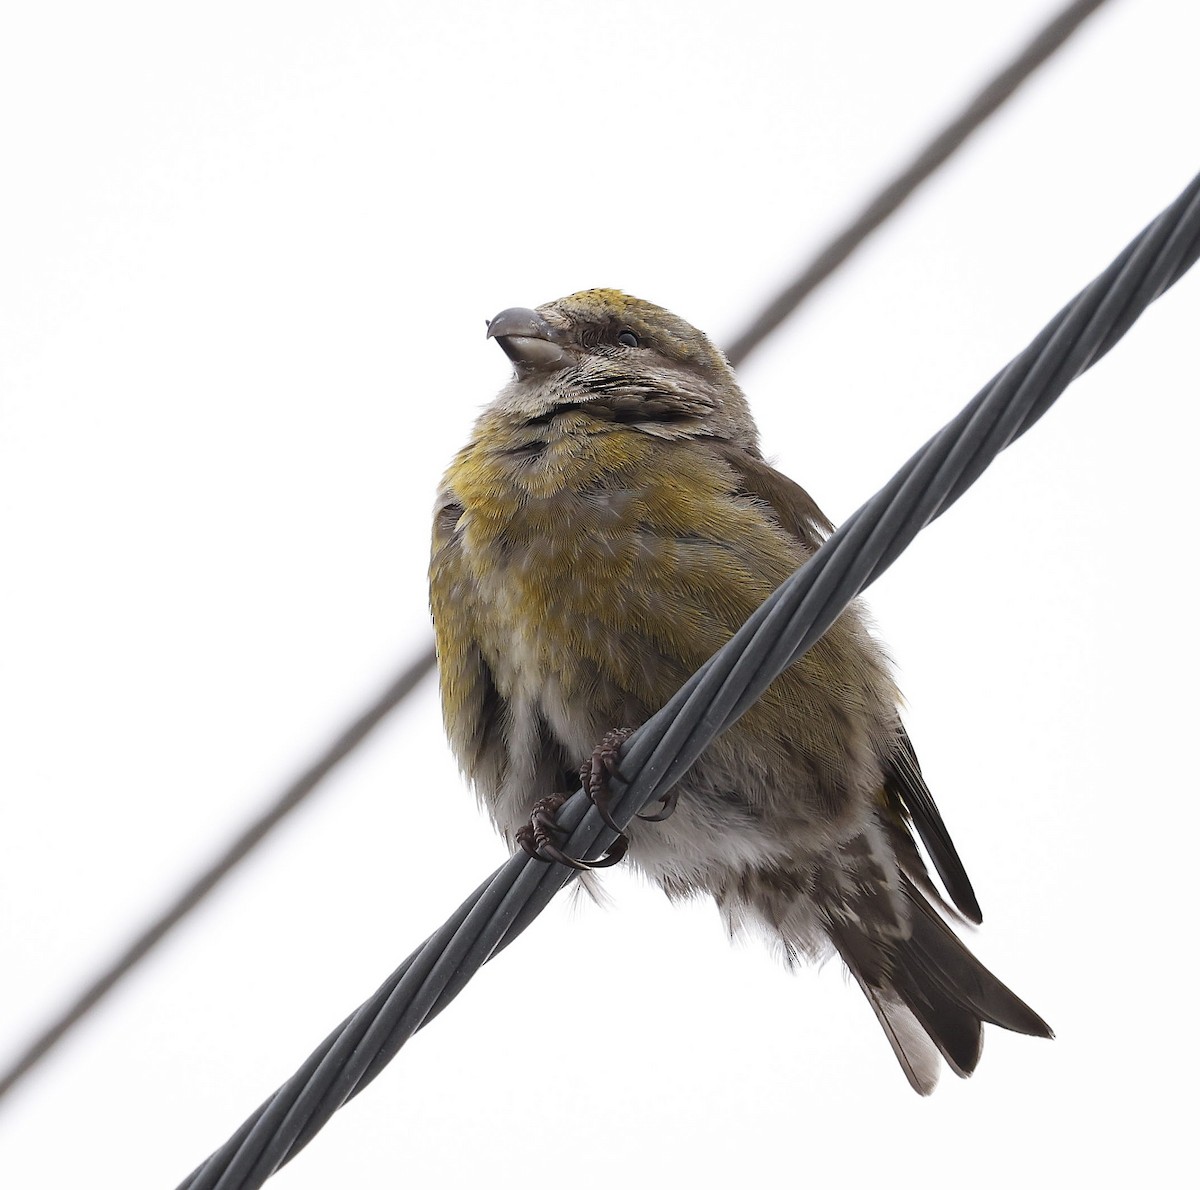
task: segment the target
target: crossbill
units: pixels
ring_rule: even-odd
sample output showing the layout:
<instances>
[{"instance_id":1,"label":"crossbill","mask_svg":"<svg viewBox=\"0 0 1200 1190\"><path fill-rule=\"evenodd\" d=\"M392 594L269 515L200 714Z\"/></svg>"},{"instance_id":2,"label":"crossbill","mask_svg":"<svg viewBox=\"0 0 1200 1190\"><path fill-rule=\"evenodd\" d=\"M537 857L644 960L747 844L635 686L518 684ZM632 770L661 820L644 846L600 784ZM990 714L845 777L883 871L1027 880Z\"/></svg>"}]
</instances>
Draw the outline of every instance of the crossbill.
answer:
<instances>
[{"instance_id":1,"label":"crossbill","mask_svg":"<svg viewBox=\"0 0 1200 1190\"><path fill-rule=\"evenodd\" d=\"M818 548L832 526L805 490L764 462L750 409L730 365L704 334L667 310L612 290L598 288L530 309L507 309L490 321L488 331L513 362L514 376L482 414L445 476L435 507L430 577L444 719L452 749L510 848L549 839L546 800L572 789L611 728L643 723L731 636L762 601ZM1050 1027L967 951L946 919L982 920L975 893L928 788L898 712L899 696L887 661L855 604L743 716L711 745L681 781L670 818L631 824L623 841L629 861L673 898L711 894L731 930L750 928L766 934L790 960L837 952L868 999L912 1087L924 1095L934 1089L942 1058L963 1078L977 1067L984 1023L1048 1038ZM914 839L919 839L945 891L937 890Z\"/></svg>"}]
</instances>

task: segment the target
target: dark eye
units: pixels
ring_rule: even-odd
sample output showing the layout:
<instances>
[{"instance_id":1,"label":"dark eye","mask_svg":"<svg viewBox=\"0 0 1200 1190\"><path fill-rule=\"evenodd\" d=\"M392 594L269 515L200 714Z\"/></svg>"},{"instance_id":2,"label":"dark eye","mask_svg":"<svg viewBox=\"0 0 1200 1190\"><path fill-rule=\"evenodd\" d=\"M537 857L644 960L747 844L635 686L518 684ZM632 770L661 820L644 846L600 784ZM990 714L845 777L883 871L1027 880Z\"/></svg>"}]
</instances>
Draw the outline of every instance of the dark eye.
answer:
<instances>
[{"instance_id":1,"label":"dark eye","mask_svg":"<svg viewBox=\"0 0 1200 1190\"><path fill-rule=\"evenodd\" d=\"M630 329L623 329L617 336L617 343L628 348L636 348L639 344L637 337Z\"/></svg>"}]
</instances>

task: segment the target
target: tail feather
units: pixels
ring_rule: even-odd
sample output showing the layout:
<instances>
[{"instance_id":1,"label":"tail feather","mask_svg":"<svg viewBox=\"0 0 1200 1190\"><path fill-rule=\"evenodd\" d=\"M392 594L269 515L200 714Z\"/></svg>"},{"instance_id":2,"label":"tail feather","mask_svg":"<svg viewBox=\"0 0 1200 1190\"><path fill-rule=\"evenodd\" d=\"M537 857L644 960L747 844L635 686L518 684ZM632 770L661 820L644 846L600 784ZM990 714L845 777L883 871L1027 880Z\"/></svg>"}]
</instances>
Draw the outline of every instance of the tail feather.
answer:
<instances>
[{"instance_id":1,"label":"tail feather","mask_svg":"<svg viewBox=\"0 0 1200 1190\"><path fill-rule=\"evenodd\" d=\"M970 1008L965 1006L937 980L926 978L926 972L917 966L899 963L893 973L893 984L902 1001L911 1012L958 1077L968 1077L976 1067L982 1052L983 1036L982 1022Z\"/></svg>"},{"instance_id":2,"label":"tail feather","mask_svg":"<svg viewBox=\"0 0 1200 1190\"><path fill-rule=\"evenodd\" d=\"M966 947L917 890L908 884L906 891L913 908L910 937L899 947L905 966L909 971L919 971L926 982L936 983L958 1002L975 1013L981 1020L1021 1034L1050 1038L1054 1033L1045 1021L983 965Z\"/></svg>"},{"instance_id":3,"label":"tail feather","mask_svg":"<svg viewBox=\"0 0 1200 1190\"><path fill-rule=\"evenodd\" d=\"M902 887L910 907L908 936L869 935L858 920L828 921L828 932L839 953L866 996L910 1084L922 1095L932 1092L938 1073L938 1051L958 1077L969 1077L981 1057L984 1022L1027 1035L1052 1037L1049 1026L972 955L910 880L905 878Z\"/></svg>"},{"instance_id":4,"label":"tail feather","mask_svg":"<svg viewBox=\"0 0 1200 1190\"><path fill-rule=\"evenodd\" d=\"M840 940L836 943L846 965L866 997L910 1085L921 1095L929 1095L935 1087L939 1076L939 1065L937 1054L922 1024L905 1004L887 996L883 989L872 983L858 964L851 949L843 946Z\"/></svg>"}]
</instances>

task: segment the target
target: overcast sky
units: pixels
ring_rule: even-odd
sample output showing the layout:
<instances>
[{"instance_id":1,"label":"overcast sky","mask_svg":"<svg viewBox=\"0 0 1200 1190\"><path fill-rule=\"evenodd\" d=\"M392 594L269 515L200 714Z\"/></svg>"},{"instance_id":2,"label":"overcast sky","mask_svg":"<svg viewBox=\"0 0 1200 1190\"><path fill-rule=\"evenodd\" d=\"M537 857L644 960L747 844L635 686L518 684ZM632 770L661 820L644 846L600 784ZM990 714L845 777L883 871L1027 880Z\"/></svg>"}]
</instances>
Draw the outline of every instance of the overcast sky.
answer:
<instances>
[{"instance_id":1,"label":"overcast sky","mask_svg":"<svg viewBox=\"0 0 1200 1190\"><path fill-rule=\"evenodd\" d=\"M483 325L496 311L603 284L664 304L727 343L761 301L1059 4L1033 0L815 3L345 3L9 5L0 31L0 1064L427 640L427 523L438 476L509 369ZM1052 1043L990 1031L978 1074L921 1100L909 1090L864 1000L834 965L789 975L760 946L727 944L711 903L680 908L616 870L607 910L561 898L271 1184L292 1190L337 1186L763 1184L864 1186L1172 1184L1191 1144L1196 1060L1193 881L1196 822L1194 492L1200 276L1188 276L876 584L868 602L899 667L911 732L986 913L971 947L1057 1029ZM771 457L841 521L1186 185L1198 165L1197 9L1189 0L1115 0L741 372ZM171 1187L226 1136L504 857L445 745L432 682L0 1108L0 1185Z\"/></svg>"}]
</instances>

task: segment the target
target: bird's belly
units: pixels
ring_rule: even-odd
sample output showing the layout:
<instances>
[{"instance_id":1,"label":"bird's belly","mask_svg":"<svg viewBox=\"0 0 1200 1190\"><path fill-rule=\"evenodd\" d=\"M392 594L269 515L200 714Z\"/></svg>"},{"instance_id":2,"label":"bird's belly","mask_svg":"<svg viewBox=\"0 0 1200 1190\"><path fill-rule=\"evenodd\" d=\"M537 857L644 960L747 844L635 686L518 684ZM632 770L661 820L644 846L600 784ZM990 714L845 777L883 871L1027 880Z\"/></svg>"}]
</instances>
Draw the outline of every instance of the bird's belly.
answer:
<instances>
[{"instance_id":1,"label":"bird's belly","mask_svg":"<svg viewBox=\"0 0 1200 1190\"><path fill-rule=\"evenodd\" d=\"M505 735L508 763L501 788L484 792L498 827L511 840L539 798L566 791L564 775L587 759L609 729L640 726L666 702L730 631L707 602L706 587L683 588L680 574L694 575L707 561L696 542L637 537L636 548L600 550L591 535L565 533L539 521L542 508L536 504L517 511L488 537L468 531L465 542L487 631L480 643L497 689L508 707ZM848 731L832 774L812 754L785 703L763 704L718 740L683 778L677 812L663 823L634 822L630 828L630 861L667 890L715 889L733 874L785 862L803 867L860 830L874 807L868 789L878 788L878 770L865 731ZM854 719L830 710L837 697L814 682L806 684L808 712L849 725Z\"/></svg>"}]
</instances>

